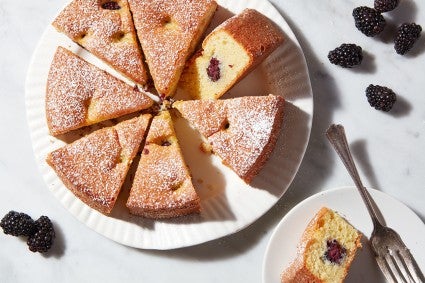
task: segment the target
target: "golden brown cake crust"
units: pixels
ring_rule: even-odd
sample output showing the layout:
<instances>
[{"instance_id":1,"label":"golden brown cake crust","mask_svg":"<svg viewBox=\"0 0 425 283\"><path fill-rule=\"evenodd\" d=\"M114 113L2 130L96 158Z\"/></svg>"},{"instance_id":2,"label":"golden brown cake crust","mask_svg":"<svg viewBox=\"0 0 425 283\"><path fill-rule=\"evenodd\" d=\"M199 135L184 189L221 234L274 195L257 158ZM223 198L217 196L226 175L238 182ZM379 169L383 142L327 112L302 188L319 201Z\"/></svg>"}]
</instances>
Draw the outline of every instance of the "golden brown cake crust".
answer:
<instances>
[{"instance_id":1,"label":"golden brown cake crust","mask_svg":"<svg viewBox=\"0 0 425 283\"><path fill-rule=\"evenodd\" d=\"M146 114L120 123L113 127L104 128L50 153L47 157L46 161L55 171L66 187L85 203L91 207L105 214L109 214L114 205L130 165L140 146L151 118L151 114Z\"/></svg>"},{"instance_id":2,"label":"golden brown cake crust","mask_svg":"<svg viewBox=\"0 0 425 283\"><path fill-rule=\"evenodd\" d=\"M46 90L46 103L45 101L47 123L49 130L52 135L59 135L78 128L138 111L152 106L153 102L149 97L142 92L128 85L102 70L89 63L66 49L62 47L58 47L49 71Z\"/></svg>"},{"instance_id":3,"label":"golden brown cake crust","mask_svg":"<svg viewBox=\"0 0 425 283\"><path fill-rule=\"evenodd\" d=\"M168 96L173 95L188 56L192 53L202 34L208 25L217 7L216 1L211 0L129 0L130 7L132 12L138 36L157 90L160 95Z\"/></svg>"},{"instance_id":4,"label":"golden brown cake crust","mask_svg":"<svg viewBox=\"0 0 425 283\"><path fill-rule=\"evenodd\" d=\"M154 118L151 124L141 156L127 203L130 213L150 218L167 218L180 216L200 211L200 202L192 183L188 169L184 162L182 154L174 130L170 114L167 110Z\"/></svg>"},{"instance_id":5,"label":"golden brown cake crust","mask_svg":"<svg viewBox=\"0 0 425 283\"><path fill-rule=\"evenodd\" d=\"M114 1L120 9L106 9L101 6L109 1L89 0L74 0L62 11L52 24L58 31L62 32L79 44L107 63L112 67L137 83L144 85L147 81L147 74L146 69L143 63L143 56L138 44L137 38L127 0L118 0Z\"/></svg>"},{"instance_id":6,"label":"golden brown cake crust","mask_svg":"<svg viewBox=\"0 0 425 283\"><path fill-rule=\"evenodd\" d=\"M318 278L311 273L305 265L304 257L302 255L304 250L307 248L308 242L317 227L318 221L320 219L328 212L328 208L322 207L317 213L314 217L309 223L302 236L298 250L299 255L283 273L282 272L281 281L283 283L322 283L323 281Z\"/></svg>"},{"instance_id":7,"label":"golden brown cake crust","mask_svg":"<svg viewBox=\"0 0 425 283\"><path fill-rule=\"evenodd\" d=\"M255 67L259 63L280 45L285 40L282 31L267 17L254 9L249 9L245 9L239 14L227 20L216 28L203 42L207 42L214 32L224 30L228 33L238 42L243 46L247 53L251 55L253 62L251 67Z\"/></svg>"},{"instance_id":8,"label":"golden brown cake crust","mask_svg":"<svg viewBox=\"0 0 425 283\"><path fill-rule=\"evenodd\" d=\"M282 273L281 278L281 283L323 283L324 281L312 274L310 270L306 267L305 260L303 255L305 250L307 250L311 243L309 242L312 237L314 233L319 227L321 225L320 220L326 214L330 212L330 209L326 207L322 207L317 213L307 226L303 234L298 247L298 255L297 257L286 270ZM361 240L362 234L358 233L358 238L354 241L357 248L361 247ZM345 265L349 267L354 259L354 256L349 256L348 259L349 261ZM348 273L348 269L344 269L344 277Z\"/></svg>"},{"instance_id":9,"label":"golden brown cake crust","mask_svg":"<svg viewBox=\"0 0 425 283\"><path fill-rule=\"evenodd\" d=\"M207 99L203 100L199 100L177 101L172 104L172 107L178 110L182 114L185 119L189 121L192 126L196 129L206 138L221 130L225 127L227 114L227 110L225 106L224 107L225 100L220 100Z\"/></svg>"},{"instance_id":10,"label":"golden brown cake crust","mask_svg":"<svg viewBox=\"0 0 425 283\"><path fill-rule=\"evenodd\" d=\"M177 102L174 105L191 124L195 128L209 141L214 152L222 158L223 163L235 171L245 182L250 183L256 174L257 175L273 150L281 128L283 117L284 100L282 96L271 95L267 96L255 96L221 100L197 100Z\"/></svg>"},{"instance_id":11,"label":"golden brown cake crust","mask_svg":"<svg viewBox=\"0 0 425 283\"><path fill-rule=\"evenodd\" d=\"M213 98L217 99L223 95L238 82L247 75L270 55L284 40L284 36L281 30L277 27L275 23L264 15L253 9L245 9L240 13L228 19L220 25L215 28L204 40L202 44L202 50L197 51L188 61L180 79L179 86L183 93L194 99L206 99Z\"/></svg>"}]
</instances>

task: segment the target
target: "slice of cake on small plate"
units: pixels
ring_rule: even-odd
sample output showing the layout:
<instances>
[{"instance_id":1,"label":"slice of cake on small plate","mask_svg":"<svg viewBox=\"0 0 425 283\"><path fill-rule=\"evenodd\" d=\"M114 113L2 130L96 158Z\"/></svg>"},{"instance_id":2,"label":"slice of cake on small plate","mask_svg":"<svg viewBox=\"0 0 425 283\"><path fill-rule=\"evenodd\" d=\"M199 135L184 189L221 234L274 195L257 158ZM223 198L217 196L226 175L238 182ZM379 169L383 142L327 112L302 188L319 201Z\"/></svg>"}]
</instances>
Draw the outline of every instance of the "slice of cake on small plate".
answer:
<instances>
[{"instance_id":1,"label":"slice of cake on small plate","mask_svg":"<svg viewBox=\"0 0 425 283\"><path fill-rule=\"evenodd\" d=\"M65 7L52 24L59 32L61 32L99 58L103 60L113 68L138 84L145 85L148 79L146 69L143 62L143 55L138 43L137 38L127 0L117 0L113 1L101 0L75 0Z\"/></svg>"},{"instance_id":2,"label":"slice of cake on small plate","mask_svg":"<svg viewBox=\"0 0 425 283\"><path fill-rule=\"evenodd\" d=\"M222 159L223 163L229 167L248 184L260 170L272 152L280 132L283 118L284 98L280 96L272 95L266 96L249 96L237 98L221 100L210 99L200 100L178 101L173 104L173 108L176 108L189 123L202 134L205 139L209 142L213 152L217 154Z\"/></svg>"},{"instance_id":3,"label":"slice of cake on small plate","mask_svg":"<svg viewBox=\"0 0 425 283\"><path fill-rule=\"evenodd\" d=\"M71 191L86 204L102 213L106 214L110 213L116 201L130 166L142 142L151 119L151 114L146 114L122 122L114 126L101 129L71 143L48 154L46 161L55 171L66 187Z\"/></svg>"},{"instance_id":4,"label":"slice of cake on small plate","mask_svg":"<svg viewBox=\"0 0 425 283\"><path fill-rule=\"evenodd\" d=\"M125 83L84 60L63 47L58 47L49 71L46 90L45 107L48 128L51 134L56 136L76 129L103 121L118 117L148 108L153 105L153 100L147 96L144 92Z\"/></svg>"},{"instance_id":5,"label":"slice of cake on small plate","mask_svg":"<svg viewBox=\"0 0 425 283\"><path fill-rule=\"evenodd\" d=\"M161 97L167 97L173 95L177 86L181 73L188 58L194 50L202 35L210 22L217 7L216 1L210 0L129 0L130 8L133 15L134 21L139 39L156 89Z\"/></svg>"},{"instance_id":6,"label":"slice of cake on small plate","mask_svg":"<svg viewBox=\"0 0 425 283\"><path fill-rule=\"evenodd\" d=\"M268 18L254 9L245 9L243 12L227 20L212 31L204 40L202 44L202 50L195 53L188 63L182 74L179 87L184 93L195 99L219 98L245 76L256 67L283 42L284 38L282 31Z\"/></svg>"},{"instance_id":7,"label":"slice of cake on small plate","mask_svg":"<svg viewBox=\"0 0 425 283\"><path fill-rule=\"evenodd\" d=\"M193 186L191 177L187 166L183 158L182 154L174 129L169 111L163 111L157 116L152 121L141 156L127 203L130 213L149 218L170 218L200 212L200 200Z\"/></svg>"},{"instance_id":8,"label":"slice of cake on small plate","mask_svg":"<svg viewBox=\"0 0 425 283\"><path fill-rule=\"evenodd\" d=\"M297 257L287 269L282 273L281 282L284 283L308 283L306 282L335 283L342 282L346 276L357 251L361 246L361 239L362 235L356 229L337 213L329 208L323 207L319 211L310 222L304 232L298 248L298 253Z\"/></svg>"}]
</instances>

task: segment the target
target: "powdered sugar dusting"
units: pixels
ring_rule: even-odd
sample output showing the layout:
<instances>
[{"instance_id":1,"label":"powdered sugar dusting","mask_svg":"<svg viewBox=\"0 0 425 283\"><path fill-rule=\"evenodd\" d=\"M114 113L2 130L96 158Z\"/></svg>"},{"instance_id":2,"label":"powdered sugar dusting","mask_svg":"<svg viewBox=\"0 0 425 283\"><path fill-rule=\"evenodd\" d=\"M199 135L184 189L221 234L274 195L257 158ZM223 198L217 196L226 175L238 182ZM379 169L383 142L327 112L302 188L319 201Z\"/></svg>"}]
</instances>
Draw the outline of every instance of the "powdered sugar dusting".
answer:
<instances>
[{"instance_id":1,"label":"powdered sugar dusting","mask_svg":"<svg viewBox=\"0 0 425 283\"><path fill-rule=\"evenodd\" d=\"M55 20L53 24L57 29L88 50L134 81L143 85L147 82L147 74L144 66L142 53L138 45L136 34L128 4L126 0L118 0L116 1L121 8L117 10L108 10L101 7L101 1L95 0L73 0L61 13Z\"/></svg>"},{"instance_id":2,"label":"powdered sugar dusting","mask_svg":"<svg viewBox=\"0 0 425 283\"><path fill-rule=\"evenodd\" d=\"M217 6L213 0L129 0L130 7L133 14L134 21L139 39L143 49L152 76L154 80L155 86L160 94L171 95L174 91L176 85L187 58L193 50Z\"/></svg>"},{"instance_id":3,"label":"powdered sugar dusting","mask_svg":"<svg viewBox=\"0 0 425 283\"><path fill-rule=\"evenodd\" d=\"M63 181L77 196L88 204L94 207L99 206L109 207L115 201L114 197L120 185L118 181L120 172L117 170L113 170L121 150L115 131L111 129L101 130L94 135L79 140L74 143L50 153L50 163Z\"/></svg>"},{"instance_id":4,"label":"powdered sugar dusting","mask_svg":"<svg viewBox=\"0 0 425 283\"><path fill-rule=\"evenodd\" d=\"M182 111L182 115L196 128L202 133L210 133L212 134L206 136L212 147L213 151L221 157L224 163L234 170L239 176L248 182L259 169L270 154L274 146L282 121L282 114L284 102L283 98L279 96L269 95L270 96L244 97L217 101L211 100L208 104L201 100L197 101L180 102L178 109ZM205 106L210 103L215 103L221 106L222 112L205 111ZM211 125L201 120L215 121L220 124ZM216 132L212 133L211 128L220 129ZM191 107L182 107L186 103L191 104ZM218 118L217 115L223 115ZM209 129L201 127L210 127Z\"/></svg>"},{"instance_id":5,"label":"powdered sugar dusting","mask_svg":"<svg viewBox=\"0 0 425 283\"><path fill-rule=\"evenodd\" d=\"M279 107L277 96L269 96L267 97L246 97L229 100L225 100L225 104L229 126L228 130L223 130L212 135L207 139L211 142L213 150L222 158L224 163L229 165L237 174L243 178L248 174L262 154L270 155L270 152L263 152L273 135L278 135L274 132L275 126L275 120L279 110L282 111Z\"/></svg>"},{"instance_id":6,"label":"powdered sugar dusting","mask_svg":"<svg viewBox=\"0 0 425 283\"><path fill-rule=\"evenodd\" d=\"M151 215L156 212L156 217L170 216L176 210L185 208L189 206L194 206L191 212L199 210L199 199L193 187L188 169L184 162L180 148L175 135L171 119L169 112L164 112L157 116L153 120L146 141L133 183L127 205L132 213L143 215ZM163 140L167 141L167 145L163 145ZM158 133L164 133L163 137Z\"/></svg>"},{"instance_id":7,"label":"powdered sugar dusting","mask_svg":"<svg viewBox=\"0 0 425 283\"><path fill-rule=\"evenodd\" d=\"M115 202L127 172L129 165L136 154L138 148L142 140L151 115L144 115L118 124L114 127L104 128L50 153L47 160L70 190L83 201L94 208L104 213L109 213ZM127 141L131 139L131 143Z\"/></svg>"},{"instance_id":8,"label":"powdered sugar dusting","mask_svg":"<svg viewBox=\"0 0 425 283\"><path fill-rule=\"evenodd\" d=\"M282 159L282 154L274 154L267 167L252 185L259 189L247 190L250 186L240 183L236 176L218 164L219 158L208 156L205 169L218 169L211 173L212 178L222 177L214 188L217 193L215 198L202 199L202 215L175 219L168 221L152 221L128 215L126 207L121 207L127 195L123 194L111 217L104 216L84 206L72 196L44 161L46 152L52 150L63 142L46 134L44 103L46 76L51 61L46 59L52 56L57 45L70 46L84 56L89 55L60 35L49 26L42 38L39 47L35 50L33 63L30 65L27 82L26 98L29 124L35 152L42 174L46 181L51 192L66 209L89 227L103 235L125 245L141 248L154 249L168 249L197 244L223 236L241 229L256 219L276 202L280 195L284 193L299 165L311 125L311 89L305 87L303 92L291 93L290 100L294 105L296 115L292 114L285 117L296 123L285 127L281 140L288 141L279 145L285 153ZM275 9L266 1L220 1L221 7L218 15L222 20L221 9L228 14L240 12L245 6L255 7L282 25L282 29L293 39L291 47L299 47L292 33ZM260 72L256 72L241 83L230 95L242 95L253 88L246 88L244 84L258 86L263 90L263 86L259 83L270 76L270 72L261 72L267 69L261 68ZM296 72L306 69L302 52L295 69L290 63L289 68ZM305 76L301 76L298 85L309 85L307 71ZM205 191L214 189L205 184L196 186ZM270 186L257 182L265 178L270 180ZM284 172L278 178L269 171ZM275 64L281 67L286 55ZM199 177L197 172L191 165L195 179ZM201 158L206 155L199 152L195 143L196 150ZM302 51L296 48L295 53ZM190 133L197 134L190 129ZM185 156L191 166L189 158ZM291 138L287 139L288 133ZM219 199L220 205L216 204Z\"/></svg>"},{"instance_id":9,"label":"powdered sugar dusting","mask_svg":"<svg viewBox=\"0 0 425 283\"><path fill-rule=\"evenodd\" d=\"M85 61L64 48L60 47L57 50L51 66L47 82L46 97L46 113L49 129L53 135L59 134L88 125L117 117L150 107L154 102L142 92L137 90Z\"/></svg>"},{"instance_id":10,"label":"powdered sugar dusting","mask_svg":"<svg viewBox=\"0 0 425 283\"><path fill-rule=\"evenodd\" d=\"M227 117L226 110L224 106L224 100L218 100L206 99L202 100L198 100L178 101L171 106L183 114L186 119L190 121L191 125L199 131L203 136L208 137L215 133L223 128L223 126L226 122Z\"/></svg>"}]
</instances>

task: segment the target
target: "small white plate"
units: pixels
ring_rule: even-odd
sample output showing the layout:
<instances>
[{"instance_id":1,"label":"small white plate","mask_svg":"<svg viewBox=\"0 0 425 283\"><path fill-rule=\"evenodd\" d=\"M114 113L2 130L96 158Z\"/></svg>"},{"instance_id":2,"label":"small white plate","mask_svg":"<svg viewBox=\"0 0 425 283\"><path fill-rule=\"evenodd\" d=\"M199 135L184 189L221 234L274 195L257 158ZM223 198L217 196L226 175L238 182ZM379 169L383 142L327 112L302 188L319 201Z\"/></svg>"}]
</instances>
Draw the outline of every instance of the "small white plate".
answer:
<instances>
[{"instance_id":1,"label":"small white plate","mask_svg":"<svg viewBox=\"0 0 425 283\"><path fill-rule=\"evenodd\" d=\"M222 164L218 157L204 154L199 150L200 140L196 133L181 119L175 124L177 133L186 162L191 170L193 181L201 200L201 214L174 219L156 221L130 215L125 203L129 188L128 184L124 186L111 215L106 216L84 204L69 191L45 161L47 154L55 149L64 145L64 141L49 135L45 117L45 96L46 82L51 62L57 46L64 46L93 64L132 84L108 66L49 25L34 52L33 59L28 70L26 85L26 105L28 121L35 157L48 188L70 213L93 230L121 244L144 249L170 249L194 245L219 238L237 232L255 221L274 205L285 192L291 183L303 158L311 130L313 111L313 97L306 63L302 50L290 28L276 9L268 1L258 0L218 0L220 7L215 14L210 29L232 15L240 12L246 8L254 8L274 21L286 35L286 43L281 46L259 66L226 94L225 98L250 95L266 95L270 93L284 96L287 102L284 117L283 127L273 154L258 176L248 185L229 169Z\"/></svg>"},{"instance_id":2,"label":"small white plate","mask_svg":"<svg viewBox=\"0 0 425 283\"><path fill-rule=\"evenodd\" d=\"M369 238L373 228L371 220L359 193L355 187L344 187L321 192L306 199L293 208L280 222L273 233L268 244L263 262L263 283L273 283L280 282L280 276L283 270L287 268L296 256L296 249L301 236L307 225L321 207L325 206L334 210L347 219L352 225ZM425 225L415 213L402 203L390 196L374 189L369 189L370 194L381 212L387 225L397 231L415 258L421 270L425 270ZM352 265L345 281L346 283L369 282L379 283L386 282L377 265L368 244L364 236L362 241L363 247L358 253Z\"/></svg>"}]
</instances>

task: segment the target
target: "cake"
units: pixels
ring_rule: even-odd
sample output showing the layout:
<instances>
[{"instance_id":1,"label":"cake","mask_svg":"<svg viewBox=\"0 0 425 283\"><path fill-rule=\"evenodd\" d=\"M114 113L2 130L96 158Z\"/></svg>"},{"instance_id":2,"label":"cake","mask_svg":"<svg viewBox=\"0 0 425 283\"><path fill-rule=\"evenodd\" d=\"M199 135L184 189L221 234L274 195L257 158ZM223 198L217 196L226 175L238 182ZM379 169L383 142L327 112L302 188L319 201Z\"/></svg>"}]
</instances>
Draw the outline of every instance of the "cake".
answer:
<instances>
[{"instance_id":1,"label":"cake","mask_svg":"<svg viewBox=\"0 0 425 283\"><path fill-rule=\"evenodd\" d=\"M129 197L126 204L132 214L138 215L149 218L169 218L200 212L200 202L192 183L191 177L182 155L174 129L169 111L163 111L157 116L155 116L151 124L132 185Z\"/></svg>"},{"instance_id":2,"label":"cake","mask_svg":"<svg viewBox=\"0 0 425 283\"><path fill-rule=\"evenodd\" d=\"M151 107L153 102L144 92L130 86L102 70L84 60L63 47L58 47L53 59L48 76L47 82L45 102L47 123L49 130L52 135L59 135L81 127L93 124Z\"/></svg>"},{"instance_id":3,"label":"cake","mask_svg":"<svg viewBox=\"0 0 425 283\"><path fill-rule=\"evenodd\" d=\"M297 257L287 269L282 273L281 282L286 283L292 282L303 283L312 283L316 282L325 283L333 283L342 282L346 276L356 253L357 249L361 247L361 239L362 235L342 217L329 208L323 207L310 222L304 232L298 248L298 253Z\"/></svg>"},{"instance_id":4,"label":"cake","mask_svg":"<svg viewBox=\"0 0 425 283\"><path fill-rule=\"evenodd\" d=\"M86 204L102 213L106 214L110 213L115 203L130 166L137 152L144 137L151 118L151 114L146 114L121 122L114 126L101 129L90 134L48 154L46 161L56 172L58 176L69 190Z\"/></svg>"},{"instance_id":5,"label":"cake","mask_svg":"<svg viewBox=\"0 0 425 283\"><path fill-rule=\"evenodd\" d=\"M137 33L140 42L157 92L162 97L172 96L175 90L186 61L194 50L211 19L217 7L216 1L211 0L129 0L130 8L132 12Z\"/></svg>"},{"instance_id":6,"label":"cake","mask_svg":"<svg viewBox=\"0 0 425 283\"><path fill-rule=\"evenodd\" d=\"M183 117L189 121L190 125L201 133L205 139L209 142L213 152L221 158L224 164L231 168L235 173L247 183L250 183L254 177L260 170L272 152L280 132L283 118L284 98L280 96L272 95L266 96L249 96L237 98L220 100L210 99L199 100L177 101L173 104L173 108L177 109Z\"/></svg>"},{"instance_id":7,"label":"cake","mask_svg":"<svg viewBox=\"0 0 425 283\"><path fill-rule=\"evenodd\" d=\"M180 89L194 99L219 98L227 91L257 66L283 42L284 38L282 33L274 23L264 15L253 9L245 9L243 12L225 21L211 32L204 40L202 44L202 50L198 51L189 61L182 74L179 86Z\"/></svg>"},{"instance_id":8,"label":"cake","mask_svg":"<svg viewBox=\"0 0 425 283\"><path fill-rule=\"evenodd\" d=\"M55 28L108 64L115 69L138 84L145 85L148 79L146 69L143 62L144 59L138 43L137 38L127 0L104 1L106 0L74 0L67 6L62 11L52 23Z\"/></svg>"}]
</instances>

